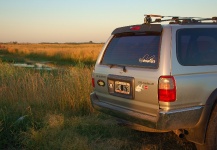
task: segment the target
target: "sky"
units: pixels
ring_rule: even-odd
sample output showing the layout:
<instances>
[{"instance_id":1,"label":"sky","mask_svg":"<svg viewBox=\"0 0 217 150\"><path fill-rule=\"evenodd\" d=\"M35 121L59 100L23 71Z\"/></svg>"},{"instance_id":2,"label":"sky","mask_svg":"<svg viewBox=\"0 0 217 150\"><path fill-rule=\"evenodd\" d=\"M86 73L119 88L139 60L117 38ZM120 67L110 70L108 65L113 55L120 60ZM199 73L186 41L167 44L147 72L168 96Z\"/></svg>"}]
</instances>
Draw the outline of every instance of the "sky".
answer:
<instances>
[{"instance_id":1,"label":"sky","mask_svg":"<svg viewBox=\"0 0 217 150\"><path fill-rule=\"evenodd\" d=\"M118 27L136 24L142 24L144 19L144 14L155 14L173 16L192 17L210 17L217 16L217 0L142 0L0 0L0 42L11 42L15 41L21 43L30 43L53 42L63 43L68 42L87 42L91 41L96 42L106 42L112 31Z\"/></svg>"}]
</instances>

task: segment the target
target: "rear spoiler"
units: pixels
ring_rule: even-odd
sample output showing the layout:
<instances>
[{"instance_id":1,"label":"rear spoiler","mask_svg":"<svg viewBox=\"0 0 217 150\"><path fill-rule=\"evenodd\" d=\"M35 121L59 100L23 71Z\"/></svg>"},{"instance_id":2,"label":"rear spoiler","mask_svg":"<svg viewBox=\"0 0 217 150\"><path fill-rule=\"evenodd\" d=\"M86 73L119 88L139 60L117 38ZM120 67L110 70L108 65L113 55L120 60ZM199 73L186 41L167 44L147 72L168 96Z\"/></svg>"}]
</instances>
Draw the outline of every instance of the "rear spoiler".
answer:
<instances>
[{"instance_id":1,"label":"rear spoiler","mask_svg":"<svg viewBox=\"0 0 217 150\"><path fill-rule=\"evenodd\" d=\"M121 33L131 33L150 32L161 33L162 31L162 25L160 24L143 24L139 25L136 25L128 26L117 28L112 32L112 36L113 35Z\"/></svg>"}]
</instances>

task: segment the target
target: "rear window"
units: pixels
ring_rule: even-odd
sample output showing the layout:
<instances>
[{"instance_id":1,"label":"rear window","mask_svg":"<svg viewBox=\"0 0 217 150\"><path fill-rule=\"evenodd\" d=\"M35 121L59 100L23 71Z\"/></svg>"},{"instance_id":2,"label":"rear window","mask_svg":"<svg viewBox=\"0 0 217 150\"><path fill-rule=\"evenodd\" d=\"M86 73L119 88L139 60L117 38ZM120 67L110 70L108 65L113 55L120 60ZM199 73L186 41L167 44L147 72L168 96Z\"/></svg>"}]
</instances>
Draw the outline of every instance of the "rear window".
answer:
<instances>
[{"instance_id":1,"label":"rear window","mask_svg":"<svg viewBox=\"0 0 217 150\"><path fill-rule=\"evenodd\" d=\"M145 34L141 35L115 35L107 47L102 60L100 64L109 65L114 65L133 66L154 68L158 68L158 63L159 57L158 59L160 40L160 35L153 34Z\"/></svg>"},{"instance_id":2,"label":"rear window","mask_svg":"<svg viewBox=\"0 0 217 150\"><path fill-rule=\"evenodd\" d=\"M180 64L186 66L190 66L209 65L217 65L217 28L198 28L196 29L182 29L178 30L177 35L177 57Z\"/></svg>"}]
</instances>

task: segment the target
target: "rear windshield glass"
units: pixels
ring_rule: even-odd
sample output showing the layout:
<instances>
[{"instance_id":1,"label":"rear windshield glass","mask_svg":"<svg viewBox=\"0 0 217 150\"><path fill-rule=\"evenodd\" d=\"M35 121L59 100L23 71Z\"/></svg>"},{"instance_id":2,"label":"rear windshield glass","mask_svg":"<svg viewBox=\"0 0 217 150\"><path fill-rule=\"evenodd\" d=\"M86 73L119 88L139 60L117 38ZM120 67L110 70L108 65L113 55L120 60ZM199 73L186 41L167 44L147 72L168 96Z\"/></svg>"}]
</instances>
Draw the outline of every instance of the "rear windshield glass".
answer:
<instances>
[{"instance_id":1,"label":"rear windshield glass","mask_svg":"<svg viewBox=\"0 0 217 150\"><path fill-rule=\"evenodd\" d=\"M158 67L158 63L159 57L158 59L160 40L160 35L152 35L148 34L150 35L124 35L114 36L114 37L111 41L107 47L101 63L107 65L115 65L132 66L145 67L156 68Z\"/></svg>"},{"instance_id":2,"label":"rear windshield glass","mask_svg":"<svg viewBox=\"0 0 217 150\"><path fill-rule=\"evenodd\" d=\"M198 28L196 29L182 29L178 30L177 35L177 57L180 64L186 66L190 66L209 65L217 65L217 28Z\"/></svg>"}]
</instances>

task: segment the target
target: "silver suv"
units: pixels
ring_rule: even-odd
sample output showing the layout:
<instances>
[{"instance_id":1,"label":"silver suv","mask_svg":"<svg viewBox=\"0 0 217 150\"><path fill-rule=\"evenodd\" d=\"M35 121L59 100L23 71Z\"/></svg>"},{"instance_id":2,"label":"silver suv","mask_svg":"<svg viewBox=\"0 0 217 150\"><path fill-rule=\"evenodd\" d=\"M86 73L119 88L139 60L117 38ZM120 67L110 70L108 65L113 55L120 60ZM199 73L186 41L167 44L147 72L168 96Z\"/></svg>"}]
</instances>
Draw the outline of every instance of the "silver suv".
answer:
<instances>
[{"instance_id":1,"label":"silver suv","mask_svg":"<svg viewBox=\"0 0 217 150\"><path fill-rule=\"evenodd\" d=\"M90 96L93 107L100 111L118 118L120 122L126 124L135 129L150 132L164 132L173 131L180 137L184 137L188 140L195 143L198 149L208 149L212 150L217 149L217 52L217 17L207 18L187 18L173 17L165 21L172 20L167 24L155 23L162 22L164 16L146 15L144 24L122 27L114 30L98 57L92 76L92 81L94 89ZM156 21L152 21L153 17L157 17Z\"/></svg>"}]
</instances>

